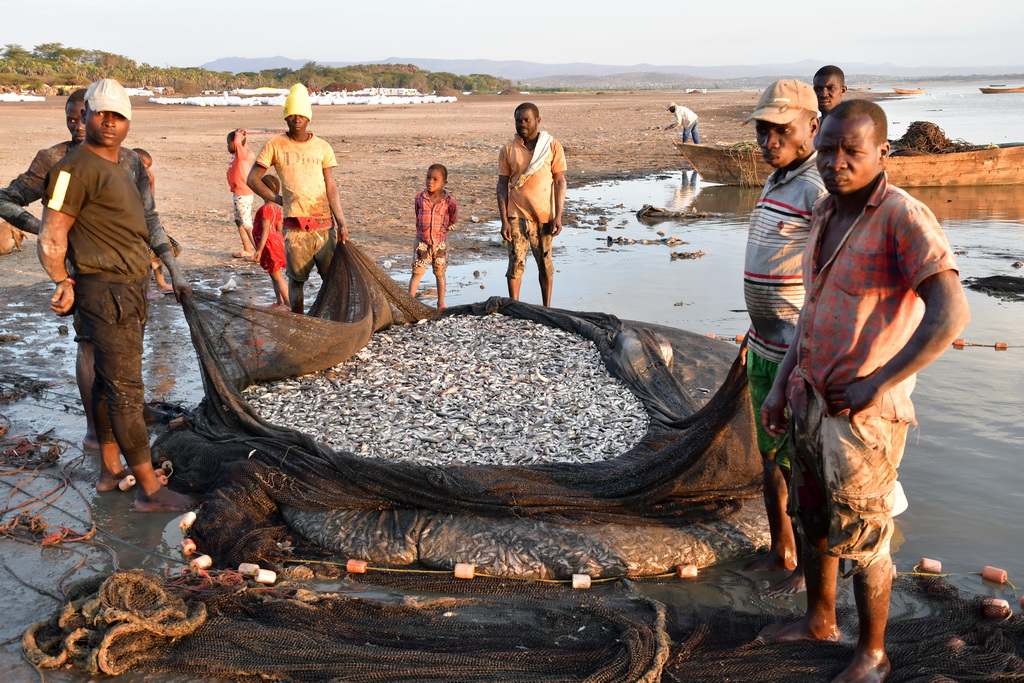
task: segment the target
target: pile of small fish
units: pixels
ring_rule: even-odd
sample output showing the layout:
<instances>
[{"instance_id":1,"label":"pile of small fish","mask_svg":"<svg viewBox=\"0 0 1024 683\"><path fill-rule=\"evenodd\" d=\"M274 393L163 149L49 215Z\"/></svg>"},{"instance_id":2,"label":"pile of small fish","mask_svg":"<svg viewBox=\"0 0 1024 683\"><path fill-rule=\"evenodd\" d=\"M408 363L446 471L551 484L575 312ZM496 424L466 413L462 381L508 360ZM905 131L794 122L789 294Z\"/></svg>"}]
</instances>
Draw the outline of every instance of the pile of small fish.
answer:
<instances>
[{"instance_id":1,"label":"pile of small fish","mask_svg":"<svg viewBox=\"0 0 1024 683\"><path fill-rule=\"evenodd\" d=\"M647 431L649 419L643 405L622 382L610 376L593 343L569 332L494 313L489 316L454 316L415 325L400 326L375 334L368 345L352 359L325 372L247 387L243 395L262 417L272 423L296 429L334 448L367 456L437 465L521 465L559 462L582 463L611 459L629 450Z\"/></svg>"}]
</instances>

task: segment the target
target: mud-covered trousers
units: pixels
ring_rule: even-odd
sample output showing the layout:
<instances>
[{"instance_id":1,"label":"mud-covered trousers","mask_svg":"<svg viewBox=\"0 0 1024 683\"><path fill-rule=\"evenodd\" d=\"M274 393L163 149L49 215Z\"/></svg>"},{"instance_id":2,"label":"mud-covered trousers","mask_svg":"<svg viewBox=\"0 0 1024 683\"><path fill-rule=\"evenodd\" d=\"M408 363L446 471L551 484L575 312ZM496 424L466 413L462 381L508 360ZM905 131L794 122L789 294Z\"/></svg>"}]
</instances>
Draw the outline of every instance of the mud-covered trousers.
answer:
<instances>
[{"instance_id":1,"label":"mud-covered trousers","mask_svg":"<svg viewBox=\"0 0 1024 683\"><path fill-rule=\"evenodd\" d=\"M93 407L98 440L102 444L117 443L129 467L143 464L150 458L149 437L143 416L144 394L141 365L146 314L145 278L130 281L121 276L101 273L76 276L75 292L76 340L93 343L95 378L92 391Z\"/></svg>"}]
</instances>

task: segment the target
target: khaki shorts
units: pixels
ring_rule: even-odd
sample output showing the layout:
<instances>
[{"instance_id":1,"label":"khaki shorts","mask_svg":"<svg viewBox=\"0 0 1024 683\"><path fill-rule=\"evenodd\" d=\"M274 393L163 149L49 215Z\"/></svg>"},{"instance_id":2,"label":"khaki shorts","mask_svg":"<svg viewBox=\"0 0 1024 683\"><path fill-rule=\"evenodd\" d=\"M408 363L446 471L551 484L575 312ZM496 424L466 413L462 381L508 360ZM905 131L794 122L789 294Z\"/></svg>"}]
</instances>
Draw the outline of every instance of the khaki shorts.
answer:
<instances>
[{"instance_id":1,"label":"khaki shorts","mask_svg":"<svg viewBox=\"0 0 1024 683\"><path fill-rule=\"evenodd\" d=\"M508 243L508 267L505 278L512 279L517 279L521 278L525 269L525 263L527 252L531 250L541 275L551 276L554 272L551 252L553 237L552 233L553 223L539 224L526 219L513 217L508 219L512 229L512 238Z\"/></svg>"},{"instance_id":2,"label":"khaki shorts","mask_svg":"<svg viewBox=\"0 0 1024 683\"><path fill-rule=\"evenodd\" d=\"M314 264L321 278L325 278L332 259L336 243L336 232L333 227L329 229L309 231L286 229L284 239L287 264L286 273L289 279L298 283L303 283L307 281Z\"/></svg>"},{"instance_id":3,"label":"khaki shorts","mask_svg":"<svg viewBox=\"0 0 1024 683\"><path fill-rule=\"evenodd\" d=\"M432 267L433 275L440 277L445 274L447 263L447 252L446 241L431 245L421 241L417 241L414 253L413 270L413 274L421 274L425 273L428 267Z\"/></svg>"},{"instance_id":4,"label":"khaki shorts","mask_svg":"<svg viewBox=\"0 0 1024 683\"><path fill-rule=\"evenodd\" d=\"M902 459L909 423L868 416L858 416L851 420L848 414L827 417L822 414L823 400L809 388L806 413L793 419L792 480L790 494L790 512L820 528L827 526L828 554L854 563L852 574L877 559L888 555L894 528L892 517L896 498L897 469Z\"/></svg>"},{"instance_id":5,"label":"khaki shorts","mask_svg":"<svg viewBox=\"0 0 1024 683\"><path fill-rule=\"evenodd\" d=\"M254 195L241 195L233 194L233 216L236 223L251 229L253 226L253 215L252 208Z\"/></svg>"}]
</instances>

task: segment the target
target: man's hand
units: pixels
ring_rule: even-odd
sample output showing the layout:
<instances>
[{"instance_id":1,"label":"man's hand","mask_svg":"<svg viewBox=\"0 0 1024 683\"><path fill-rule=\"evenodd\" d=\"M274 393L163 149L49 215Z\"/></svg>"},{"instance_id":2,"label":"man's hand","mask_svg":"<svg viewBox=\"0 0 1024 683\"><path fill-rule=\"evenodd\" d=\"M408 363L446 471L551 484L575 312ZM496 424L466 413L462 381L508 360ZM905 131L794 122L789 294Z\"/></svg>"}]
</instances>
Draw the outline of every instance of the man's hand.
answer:
<instances>
[{"instance_id":1,"label":"man's hand","mask_svg":"<svg viewBox=\"0 0 1024 683\"><path fill-rule=\"evenodd\" d=\"M562 230L562 220L560 216L554 218L552 222L552 236L558 236Z\"/></svg>"},{"instance_id":2,"label":"man's hand","mask_svg":"<svg viewBox=\"0 0 1024 683\"><path fill-rule=\"evenodd\" d=\"M500 232L501 238L507 242L511 242L513 237L513 233L511 223L508 221L502 221L502 227Z\"/></svg>"},{"instance_id":3,"label":"man's hand","mask_svg":"<svg viewBox=\"0 0 1024 683\"><path fill-rule=\"evenodd\" d=\"M762 426L769 435L777 437L787 433L789 426L789 421L786 415L786 401L783 390L774 386L761 406L760 417Z\"/></svg>"},{"instance_id":4,"label":"man's hand","mask_svg":"<svg viewBox=\"0 0 1024 683\"><path fill-rule=\"evenodd\" d=\"M884 392L882 388L877 382L874 374L847 384L834 385L826 387L825 396L829 415L838 415L848 410L851 417L855 416L871 406L878 404Z\"/></svg>"},{"instance_id":5,"label":"man's hand","mask_svg":"<svg viewBox=\"0 0 1024 683\"><path fill-rule=\"evenodd\" d=\"M347 221L343 218L337 222L337 237L338 241L342 244L346 244L349 239L349 235L347 225Z\"/></svg>"},{"instance_id":6,"label":"man's hand","mask_svg":"<svg viewBox=\"0 0 1024 683\"><path fill-rule=\"evenodd\" d=\"M75 301L75 297L73 285L69 278L57 283L55 292L51 299L51 309L59 315L63 316L70 313Z\"/></svg>"},{"instance_id":7,"label":"man's hand","mask_svg":"<svg viewBox=\"0 0 1024 683\"><path fill-rule=\"evenodd\" d=\"M743 338L740 345L739 352L739 358L741 366L746 366L747 362L748 341L749 335L749 329L748 332Z\"/></svg>"}]
</instances>

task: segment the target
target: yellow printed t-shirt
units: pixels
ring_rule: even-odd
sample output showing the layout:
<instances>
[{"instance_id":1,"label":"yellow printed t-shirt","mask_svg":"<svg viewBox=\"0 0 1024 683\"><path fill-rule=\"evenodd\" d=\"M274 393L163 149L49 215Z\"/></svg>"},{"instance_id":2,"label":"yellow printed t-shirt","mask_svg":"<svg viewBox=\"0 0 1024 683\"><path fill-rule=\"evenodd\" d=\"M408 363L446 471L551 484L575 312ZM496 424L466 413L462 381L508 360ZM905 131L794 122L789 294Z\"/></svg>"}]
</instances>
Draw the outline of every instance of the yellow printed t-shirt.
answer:
<instances>
[{"instance_id":1,"label":"yellow printed t-shirt","mask_svg":"<svg viewBox=\"0 0 1024 683\"><path fill-rule=\"evenodd\" d=\"M538 223L547 223L553 219L552 211L553 173L564 173L566 169L565 155L561 144L552 138L551 152L544 166L532 175L520 189L514 187L517 180L529 167L533 154L525 145L521 137L517 136L499 151L499 176L509 176L509 196L507 210L508 216L528 219Z\"/></svg>"},{"instance_id":2,"label":"yellow printed t-shirt","mask_svg":"<svg viewBox=\"0 0 1024 683\"><path fill-rule=\"evenodd\" d=\"M265 168L274 168L281 182L285 217L330 219L331 215L322 169L338 166L332 147L327 142L311 134L306 142L294 142L286 135L282 134L268 141L258 155L256 163Z\"/></svg>"}]
</instances>

